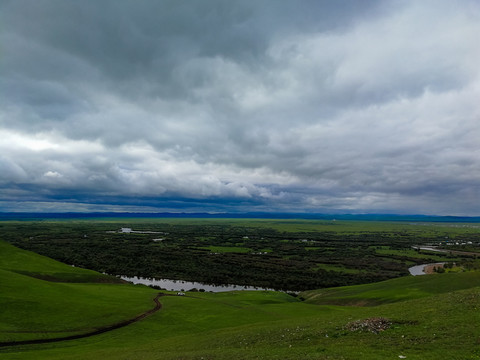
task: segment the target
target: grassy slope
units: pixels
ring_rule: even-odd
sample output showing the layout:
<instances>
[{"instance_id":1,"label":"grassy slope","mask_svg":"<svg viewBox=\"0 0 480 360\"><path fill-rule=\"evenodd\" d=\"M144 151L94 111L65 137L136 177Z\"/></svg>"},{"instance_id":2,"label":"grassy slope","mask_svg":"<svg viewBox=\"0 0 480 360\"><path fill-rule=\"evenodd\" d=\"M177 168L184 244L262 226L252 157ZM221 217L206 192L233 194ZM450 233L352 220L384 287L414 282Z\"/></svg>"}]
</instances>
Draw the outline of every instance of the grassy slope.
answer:
<instances>
[{"instance_id":1,"label":"grassy slope","mask_svg":"<svg viewBox=\"0 0 480 360\"><path fill-rule=\"evenodd\" d=\"M473 273L447 274L418 277L410 277L363 286L329 289L330 298L336 300L351 296L358 300L390 303L377 306L361 307L314 305L313 301L326 302L313 296L305 303L282 293L270 292L189 293L190 297L162 297L163 309L145 320L115 331L90 338L51 344L0 348L0 359L90 359L229 359L392 359L402 355L410 359L480 359L480 314L479 275ZM46 329L61 329L63 323L70 326L84 320L85 326L91 326L110 309L134 313L142 307L149 307L154 291L140 287L110 284L87 284L51 283L4 270L0 274L1 287L2 334L15 334L13 328L40 332L39 323ZM393 328L378 334L350 332L343 329L349 321L382 315L393 321ZM71 292L84 309L77 315L67 314L68 302L62 301L62 297L72 299ZM17 305L26 298L34 301L27 314L22 313L25 305ZM29 263L23 265L31 270L38 265L36 256L30 254Z\"/></svg>"},{"instance_id":2,"label":"grassy slope","mask_svg":"<svg viewBox=\"0 0 480 360\"><path fill-rule=\"evenodd\" d=\"M476 310L480 305L478 289L469 289L430 297L374 307L332 307L318 306L287 300L284 295L273 293L202 294L200 299L181 297L162 298L164 309L142 322L94 338L18 349L3 350L8 359L100 359L104 360L117 359L244 359L392 359L402 355L410 359L476 359L480 354L478 321L480 317ZM368 318L373 316L383 316L395 321L392 328L379 334L350 332L343 327L352 320Z\"/></svg>"},{"instance_id":3,"label":"grassy slope","mask_svg":"<svg viewBox=\"0 0 480 360\"><path fill-rule=\"evenodd\" d=\"M91 270L71 267L51 259L34 253L29 251L20 251L15 247L7 243L0 240L0 269L11 271L34 277L48 279L49 281L70 282L107 282L105 283L120 282L116 277L107 276Z\"/></svg>"},{"instance_id":4,"label":"grassy slope","mask_svg":"<svg viewBox=\"0 0 480 360\"><path fill-rule=\"evenodd\" d=\"M153 307L152 300L156 293L151 289L122 284L106 283L110 278L92 271L74 268L36 254L18 249L0 241L0 341L13 341L64 336L87 332L97 328L131 318ZM37 276L47 276L55 279L55 282L38 279ZM102 284L87 282L89 281L102 282ZM112 282L118 281L113 277ZM58 282L62 280L71 282Z\"/></svg>"},{"instance_id":5,"label":"grassy slope","mask_svg":"<svg viewBox=\"0 0 480 360\"><path fill-rule=\"evenodd\" d=\"M426 297L433 295L480 286L480 272L466 272L457 274L453 273L424 276L412 276L388 280L376 283L317 290L307 291L300 294L308 303L320 305L325 304L357 306L371 306Z\"/></svg>"}]
</instances>

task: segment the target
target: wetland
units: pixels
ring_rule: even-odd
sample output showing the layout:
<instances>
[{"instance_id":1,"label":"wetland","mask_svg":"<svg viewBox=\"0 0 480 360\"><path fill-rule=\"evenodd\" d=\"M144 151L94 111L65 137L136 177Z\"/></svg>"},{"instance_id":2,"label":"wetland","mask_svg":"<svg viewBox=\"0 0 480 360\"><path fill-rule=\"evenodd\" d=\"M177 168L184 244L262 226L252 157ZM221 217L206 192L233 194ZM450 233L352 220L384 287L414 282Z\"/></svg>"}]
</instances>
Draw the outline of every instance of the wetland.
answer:
<instances>
[{"instance_id":1,"label":"wetland","mask_svg":"<svg viewBox=\"0 0 480 360\"><path fill-rule=\"evenodd\" d=\"M460 252L452 253L432 251L432 246L444 246L446 241L468 242L470 247L480 243L480 235L476 227L447 227L434 224L419 226L397 222L301 220L229 219L131 219L110 220L42 221L5 221L0 224L3 238L18 247L36 252L67 264L129 278L154 278L190 282L181 285L180 289L200 288L199 283L220 286L236 285L238 289L244 287L293 291L300 291L328 287L369 283L409 275L409 268L426 263L474 261L472 257ZM411 248L421 243L423 248Z\"/></svg>"}]
</instances>

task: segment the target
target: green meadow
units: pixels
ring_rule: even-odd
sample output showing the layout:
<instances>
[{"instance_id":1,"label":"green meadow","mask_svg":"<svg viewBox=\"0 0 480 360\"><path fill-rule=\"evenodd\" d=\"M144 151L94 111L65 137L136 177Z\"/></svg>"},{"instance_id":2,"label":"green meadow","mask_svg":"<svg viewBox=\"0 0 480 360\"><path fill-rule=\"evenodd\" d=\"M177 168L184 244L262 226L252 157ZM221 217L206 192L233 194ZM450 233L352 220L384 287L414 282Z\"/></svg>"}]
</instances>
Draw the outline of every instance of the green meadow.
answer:
<instances>
[{"instance_id":1,"label":"green meadow","mask_svg":"<svg viewBox=\"0 0 480 360\"><path fill-rule=\"evenodd\" d=\"M163 308L141 320L124 327L89 337L41 344L4 345L15 341L60 338L76 334L85 334L110 325L134 318L154 307L153 300L159 291L148 287L123 283L119 279L81 268L69 266L0 241L0 355L0 359L85 359L89 360L130 359L391 359L480 359L480 273L475 271L404 277L368 284L304 291L295 297L282 292L266 291L238 291L218 293L188 292L183 296L162 291L166 296L159 298ZM380 331L356 330L351 327L358 321L362 324L377 318L387 319L389 325ZM208 249L212 251L229 251L233 249ZM353 225L358 232L360 225Z\"/></svg>"},{"instance_id":2,"label":"green meadow","mask_svg":"<svg viewBox=\"0 0 480 360\"><path fill-rule=\"evenodd\" d=\"M155 295L150 289L121 284L118 279L83 269L74 268L26 251L21 251L10 245L0 241L0 290L0 342L51 338L85 333L136 316L152 307L152 300Z\"/></svg>"},{"instance_id":3,"label":"green meadow","mask_svg":"<svg viewBox=\"0 0 480 360\"><path fill-rule=\"evenodd\" d=\"M247 253L252 251L253 250L248 248L242 247L235 247L215 246L210 246L206 247L200 247L200 249L204 249L214 253Z\"/></svg>"}]
</instances>

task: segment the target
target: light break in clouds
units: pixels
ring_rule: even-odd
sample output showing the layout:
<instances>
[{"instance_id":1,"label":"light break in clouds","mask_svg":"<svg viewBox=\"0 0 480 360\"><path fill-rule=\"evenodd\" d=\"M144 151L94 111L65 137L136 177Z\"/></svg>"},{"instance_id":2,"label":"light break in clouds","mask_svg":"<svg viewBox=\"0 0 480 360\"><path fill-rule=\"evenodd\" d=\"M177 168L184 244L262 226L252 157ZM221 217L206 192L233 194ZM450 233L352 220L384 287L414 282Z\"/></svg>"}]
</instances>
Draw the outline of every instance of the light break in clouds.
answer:
<instances>
[{"instance_id":1,"label":"light break in clouds","mask_svg":"<svg viewBox=\"0 0 480 360\"><path fill-rule=\"evenodd\" d=\"M375 212L462 215L480 215L480 2L473 0L393 0L287 1L266 0L138 1L0 0L0 211L202 211Z\"/></svg>"}]
</instances>

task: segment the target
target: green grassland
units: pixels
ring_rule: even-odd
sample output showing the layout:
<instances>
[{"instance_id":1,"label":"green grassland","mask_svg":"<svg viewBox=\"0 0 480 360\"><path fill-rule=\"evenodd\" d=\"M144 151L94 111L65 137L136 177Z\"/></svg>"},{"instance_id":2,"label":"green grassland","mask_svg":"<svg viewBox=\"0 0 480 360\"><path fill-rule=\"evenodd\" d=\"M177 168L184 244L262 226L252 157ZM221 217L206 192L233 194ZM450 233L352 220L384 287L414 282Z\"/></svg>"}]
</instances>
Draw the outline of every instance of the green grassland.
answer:
<instances>
[{"instance_id":1,"label":"green grassland","mask_svg":"<svg viewBox=\"0 0 480 360\"><path fill-rule=\"evenodd\" d=\"M284 232L330 232L350 234L370 232L385 233L414 233L421 238L440 234L454 238L465 235L478 234L480 230L480 225L476 223L423 222L387 221L335 220L281 219L240 219L217 218L211 219L203 218L91 218L84 219L51 219L39 221L29 221L30 224L37 224L39 228L44 224L77 224L80 229L84 224L93 222L105 224L105 229L112 230L121 227L130 227L136 230L151 230L152 224L168 224L174 226L219 226L241 227L246 229L255 228L273 229ZM28 221L18 221L0 221L0 229L4 223L22 225Z\"/></svg>"},{"instance_id":2,"label":"green grassland","mask_svg":"<svg viewBox=\"0 0 480 360\"><path fill-rule=\"evenodd\" d=\"M115 278L102 275L89 270L74 268L27 251L22 251L0 240L0 342L25 340L66 336L88 332L135 316L153 307L152 300L156 293L151 289L122 284Z\"/></svg>"},{"instance_id":3,"label":"green grassland","mask_svg":"<svg viewBox=\"0 0 480 360\"><path fill-rule=\"evenodd\" d=\"M421 237L427 237L440 234L454 238L458 236L473 234L478 234L479 230L479 223L463 223L427 222L423 223L419 222L370 221L352 220L320 220L294 219L290 220L252 219L211 219L177 218L163 219L148 219L149 221L166 223L174 225L204 225L209 224L213 225L236 226L247 228L264 228L273 229L286 232L331 232L348 234L369 232L386 233L399 232L412 232ZM146 223L146 219L112 219L111 224L123 223L127 220L132 227L138 224Z\"/></svg>"},{"instance_id":4,"label":"green grassland","mask_svg":"<svg viewBox=\"0 0 480 360\"><path fill-rule=\"evenodd\" d=\"M306 301L278 292L259 292L189 293L185 297L173 296L161 298L162 310L132 325L93 337L56 343L0 347L0 359L103 359L300 359L392 359L404 355L408 359L478 359L480 355L480 313L480 275L474 271L456 274L441 274L419 277L410 276L372 284L320 290L302 293ZM69 273L76 282L85 270L67 266L0 242L1 259L0 284L1 317L0 326L1 341L20 340L56 336L84 331L133 316L151 307L155 290L146 287L123 284L49 281L17 273L24 269L29 272L60 273L68 281ZM379 333L348 331L345 326L352 321L373 317L389 318L393 326ZM356 306L345 306L353 300ZM23 265L17 260L23 258Z\"/></svg>"},{"instance_id":5,"label":"green grassland","mask_svg":"<svg viewBox=\"0 0 480 360\"><path fill-rule=\"evenodd\" d=\"M21 252L16 248L7 243L0 241L0 268L5 270L41 279L45 279L50 281L67 282L96 282L117 283L121 281L114 277L101 274L91 270L72 267L28 251Z\"/></svg>"},{"instance_id":6,"label":"green grassland","mask_svg":"<svg viewBox=\"0 0 480 360\"><path fill-rule=\"evenodd\" d=\"M185 296L164 296L160 298L162 309L140 321L112 331L86 338L52 343L8 346L0 346L0 359L16 360L35 359L61 360L198 359L397 359L401 356L407 359L480 359L480 272L470 271L414 277L408 276L367 284L305 291L294 297L282 292L266 291L238 291L219 293L187 292ZM153 299L159 291L146 287L122 283L116 278L85 269L69 266L0 241L0 342L53 338L84 333L135 317L153 307ZM237 224L296 229L323 229L335 225L345 233L377 232L387 237L405 225L363 224L352 222L336 225L289 221L283 222L256 220L227 220ZM391 323L390 327L377 333L347 330L353 321L379 317L387 318ZM426 255L412 250L380 246L365 249L381 256L388 255L411 258ZM412 225L409 234L422 229L430 236L444 236L443 226ZM19 227L19 237L40 236L46 224L32 224L27 228ZM451 237L470 235L470 228L457 227L445 227ZM221 249L205 246L211 251L227 253L243 246L217 246ZM114 230L120 223L113 221L96 225L103 230ZM77 233L82 234L88 223L79 221ZM66 230L60 226L51 230L63 235ZM142 222L132 221L133 227L139 228ZM36 225L40 235L34 235ZM71 221L70 228L78 225Z\"/></svg>"},{"instance_id":7,"label":"green grassland","mask_svg":"<svg viewBox=\"0 0 480 360\"><path fill-rule=\"evenodd\" d=\"M410 276L369 284L331 288L302 292L301 295L307 303L322 305L328 304L333 305L366 306L373 306L381 304L390 303L427 297L437 294L441 294L449 292L471 288L480 285L480 272L473 272L458 273L449 273L438 275L420 276L414 277Z\"/></svg>"},{"instance_id":8,"label":"green grassland","mask_svg":"<svg viewBox=\"0 0 480 360\"><path fill-rule=\"evenodd\" d=\"M337 266L329 264L319 264L314 268L318 269L327 270L325 271L335 272L355 274L361 272L362 270L351 268L347 268L343 266Z\"/></svg>"},{"instance_id":9,"label":"green grassland","mask_svg":"<svg viewBox=\"0 0 480 360\"><path fill-rule=\"evenodd\" d=\"M236 247L215 246L214 246L210 246L206 247L200 247L200 249L203 249L208 250L213 253L247 253L252 251L252 249L238 246Z\"/></svg>"},{"instance_id":10,"label":"green grassland","mask_svg":"<svg viewBox=\"0 0 480 360\"><path fill-rule=\"evenodd\" d=\"M402 257L406 257L418 259L424 259L425 261L436 262L441 262L445 261L445 255L441 253L437 252L429 251L427 250L417 251L413 249L400 249L402 250L391 249L388 247L378 247L374 249L376 254L381 255L390 255Z\"/></svg>"}]
</instances>

